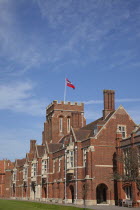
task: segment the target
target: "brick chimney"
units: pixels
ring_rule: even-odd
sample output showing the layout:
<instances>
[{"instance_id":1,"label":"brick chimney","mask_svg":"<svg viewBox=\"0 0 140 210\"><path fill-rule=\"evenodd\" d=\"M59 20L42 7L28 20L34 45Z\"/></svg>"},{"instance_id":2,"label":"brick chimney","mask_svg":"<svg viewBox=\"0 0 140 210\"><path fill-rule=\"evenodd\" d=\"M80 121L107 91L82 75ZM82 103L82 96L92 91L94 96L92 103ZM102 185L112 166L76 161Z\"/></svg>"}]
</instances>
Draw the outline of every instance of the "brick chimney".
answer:
<instances>
[{"instance_id":1,"label":"brick chimney","mask_svg":"<svg viewBox=\"0 0 140 210\"><path fill-rule=\"evenodd\" d=\"M103 91L104 97L104 105L103 116L104 120L108 115L109 114L115 110L115 99L114 101L115 91L113 90L105 90Z\"/></svg>"},{"instance_id":2,"label":"brick chimney","mask_svg":"<svg viewBox=\"0 0 140 210\"><path fill-rule=\"evenodd\" d=\"M35 151L36 140L30 140L30 153L34 153Z\"/></svg>"}]
</instances>

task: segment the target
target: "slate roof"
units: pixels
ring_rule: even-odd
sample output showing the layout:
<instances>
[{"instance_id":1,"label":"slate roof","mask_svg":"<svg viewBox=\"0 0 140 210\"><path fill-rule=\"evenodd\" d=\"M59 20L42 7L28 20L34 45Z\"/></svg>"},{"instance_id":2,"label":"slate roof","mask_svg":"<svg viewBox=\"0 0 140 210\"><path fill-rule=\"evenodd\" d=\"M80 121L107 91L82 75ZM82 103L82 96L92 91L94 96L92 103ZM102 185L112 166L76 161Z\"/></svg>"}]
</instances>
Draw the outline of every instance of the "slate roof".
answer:
<instances>
[{"instance_id":1,"label":"slate roof","mask_svg":"<svg viewBox=\"0 0 140 210\"><path fill-rule=\"evenodd\" d=\"M81 130L74 129L74 132L77 140L81 140L81 141L86 139L90 137L92 130L85 130L79 129Z\"/></svg>"},{"instance_id":2,"label":"slate roof","mask_svg":"<svg viewBox=\"0 0 140 210\"><path fill-rule=\"evenodd\" d=\"M52 153L57 151L63 148L63 144L61 143L54 144L50 143L49 145L48 143L49 151L49 152L53 152Z\"/></svg>"},{"instance_id":3,"label":"slate roof","mask_svg":"<svg viewBox=\"0 0 140 210\"><path fill-rule=\"evenodd\" d=\"M20 167L24 165L26 161L26 158L22 158L24 159L17 159L16 162L17 166Z\"/></svg>"},{"instance_id":4,"label":"slate roof","mask_svg":"<svg viewBox=\"0 0 140 210\"><path fill-rule=\"evenodd\" d=\"M75 135L77 140L81 141L86 139L90 137L92 137L96 134L94 134L94 129L96 125L101 126L103 126L109 119L113 114L114 112L115 111L111 112L104 120L103 117L100 118L92 122L77 130L78 129L74 129Z\"/></svg>"},{"instance_id":5,"label":"slate roof","mask_svg":"<svg viewBox=\"0 0 140 210\"><path fill-rule=\"evenodd\" d=\"M95 125L100 124L98 123L103 124L105 123L105 119L104 121L102 117L98 119L97 120L90 123L81 128L80 130L93 130Z\"/></svg>"},{"instance_id":6,"label":"slate roof","mask_svg":"<svg viewBox=\"0 0 140 210\"><path fill-rule=\"evenodd\" d=\"M45 146L43 145L37 145L37 148L38 156L41 157L44 155L45 151Z\"/></svg>"},{"instance_id":7,"label":"slate roof","mask_svg":"<svg viewBox=\"0 0 140 210\"><path fill-rule=\"evenodd\" d=\"M27 153L28 161L32 161L34 156L35 155L31 153Z\"/></svg>"}]
</instances>

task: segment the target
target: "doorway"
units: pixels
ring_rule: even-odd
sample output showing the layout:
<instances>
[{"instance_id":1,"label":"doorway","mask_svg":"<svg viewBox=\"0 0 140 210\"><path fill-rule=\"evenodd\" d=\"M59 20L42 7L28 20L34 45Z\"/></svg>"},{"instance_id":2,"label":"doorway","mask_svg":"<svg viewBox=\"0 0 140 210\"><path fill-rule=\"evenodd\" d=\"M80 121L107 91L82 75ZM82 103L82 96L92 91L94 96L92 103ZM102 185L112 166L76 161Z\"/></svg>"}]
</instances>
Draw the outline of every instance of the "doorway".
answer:
<instances>
[{"instance_id":1,"label":"doorway","mask_svg":"<svg viewBox=\"0 0 140 210\"><path fill-rule=\"evenodd\" d=\"M107 186L104 184L99 184L96 189L96 196L97 204L106 204L107 202Z\"/></svg>"}]
</instances>

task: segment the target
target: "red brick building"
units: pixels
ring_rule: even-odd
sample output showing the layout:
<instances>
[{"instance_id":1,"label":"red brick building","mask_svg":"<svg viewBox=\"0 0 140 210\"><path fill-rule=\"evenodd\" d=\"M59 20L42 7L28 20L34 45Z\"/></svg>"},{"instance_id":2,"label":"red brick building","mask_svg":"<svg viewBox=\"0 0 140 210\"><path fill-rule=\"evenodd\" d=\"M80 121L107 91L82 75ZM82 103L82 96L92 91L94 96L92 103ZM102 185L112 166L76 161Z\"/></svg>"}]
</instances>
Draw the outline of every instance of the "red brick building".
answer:
<instances>
[{"instance_id":1,"label":"red brick building","mask_svg":"<svg viewBox=\"0 0 140 210\"><path fill-rule=\"evenodd\" d=\"M124 157L120 159L123 161L118 160L117 165L117 172L119 173L120 177L117 182L118 188L118 200L121 200L124 204L124 206L128 202L132 201L133 206L140 206L140 126L137 126L128 138L126 138L122 139L122 134L121 136L119 132L117 135L117 148L116 153L118 157Z\"/></svg>"},{"instance_id":2,"label":"red brick building","mask_svg":"<svg viewBox=\"0 0 140 210\"><path fill-rule=\"evenodd\" d=\"M125 197L120 196L118 188L122 188L113 177L114 169L116 169L117 165L114 159L120 145L119 133L122 139L129 137L136 126L135 122L131 118L123 107L121 106L115 110L115 94L113 90L104 90L104 106L103 115L95 121L87 125L84 116L84 103L59 102L55 101L47 107L46 114L46 121L44 124L44 130L42 134L42 145L37 145L35 140L30 140L30 150L24 159L15 161L13 169L11 172L11 183L9 187L11 188L11 193L10 197L15 198L37 200L49 201L61 203L63 202L68 203L83 204L84 202L88 205L99 204L104 204L115 205L119 199L123 199ZM137 196L136 201L137 205L139 205L139 196Z\"/></svg>"},{"instance_id":3,"label":"red brick building","mask_svg":"<svg viewBox=\"0 0 140 210\"><path fill-rule=\"evenodd\" d=\"M0 160L0 198L3 197L10 197L11 195L11 171L13 167L13 165L11 161L9 160Z\"/></svg>"}]
</instances>

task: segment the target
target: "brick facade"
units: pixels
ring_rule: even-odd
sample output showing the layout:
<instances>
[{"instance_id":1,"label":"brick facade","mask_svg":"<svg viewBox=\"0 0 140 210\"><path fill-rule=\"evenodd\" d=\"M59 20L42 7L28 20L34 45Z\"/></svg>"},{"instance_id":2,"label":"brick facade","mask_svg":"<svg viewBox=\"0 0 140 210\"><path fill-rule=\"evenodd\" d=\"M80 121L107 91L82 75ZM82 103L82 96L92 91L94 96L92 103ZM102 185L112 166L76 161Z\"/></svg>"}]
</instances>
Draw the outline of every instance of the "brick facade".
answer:
<instances>
[{"instance_id":1,"label":"brick facade","mask_svg":"<svg viewBox=\"0 0 140 210\"><path fill-rule=\"evenodd\" d=\"M104 105L103 116L95 121L87 125L84 116L84 104L82 104L67 102L67 103L55 101L47 107L46 114L46 121L44 124L44 130L42 133L42 145L37 145L35 140L30 140L30 152L26 154L26 158L15 161L12 171L9 173L5 174L5 179L10 177L11 183L9 182L10 194L2 193L2 196L23 199L50 201L54 202L63 203L61 202L80 204L86 203L87 205L100 204L106 204L113 205L117 204L119 199L123 199L125 195L121 196L118 192L122 194L122 182L113 179L114 168L116 169L117 165L114 158L117 152L121 150L119 136L125 135L125 138L129 138L136 125L122 106L115 110L115 105L114 98L116 93L112 90L104 90ZM135 197L135 204L139 205L138 200L140 200L139 196ZM132 192L135 194L134 187ZM119 134L118 129L120 129Z\"/></svg>"}]
</instances>

